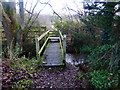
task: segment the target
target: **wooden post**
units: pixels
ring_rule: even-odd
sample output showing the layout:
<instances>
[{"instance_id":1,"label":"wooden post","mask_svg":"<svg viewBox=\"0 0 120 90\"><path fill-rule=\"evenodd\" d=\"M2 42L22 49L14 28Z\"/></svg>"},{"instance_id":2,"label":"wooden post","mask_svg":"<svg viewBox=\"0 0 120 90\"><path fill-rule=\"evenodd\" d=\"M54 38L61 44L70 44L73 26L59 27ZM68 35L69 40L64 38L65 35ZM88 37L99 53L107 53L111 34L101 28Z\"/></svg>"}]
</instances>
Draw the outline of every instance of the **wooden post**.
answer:
<instances>
[{"instance_id":1,"label":"wooden post","mask_svg":"<svg viewBox=\"0 0 120 90\"><path fill-rule=\"evenodd\" d=\"M40 36L36 35L35 36L36 48L36 56L38 61L40 59L40 55L38 53L40 48L39 45L38 37Z\"/></svg>"},{"instance_id":2,"label":"wooden post","mask_svg":"<svg viewBox=\"0 0 120 90\"><path fill-rule=\"evenodd\" d=\"M45 41L38 53L39 55L40 56L42 52L48 41L49 37L45 40Z\"/></svg>"},{"instance_id":3,"label":"wooden post","mask_svg":"<svg viewBox=\"0 0 120 90\"><path fill-rule=\"evenodd\" d=\"M64 35L63 38L63 44L64 56L64 60L66 60L66 35Z\"/></svg>"},{"instance_id":4,"label":"wooden post","mask_svg":"<svg viewBox=\"0 0 120 90\"><path fill-rule=\"evenodd\" d=\"M47 35L47 38L49 38L49 32ZM49 42L49 39L48 40ZM47 43L48 45L48 42Z\"/></svg>"}]
</instances>

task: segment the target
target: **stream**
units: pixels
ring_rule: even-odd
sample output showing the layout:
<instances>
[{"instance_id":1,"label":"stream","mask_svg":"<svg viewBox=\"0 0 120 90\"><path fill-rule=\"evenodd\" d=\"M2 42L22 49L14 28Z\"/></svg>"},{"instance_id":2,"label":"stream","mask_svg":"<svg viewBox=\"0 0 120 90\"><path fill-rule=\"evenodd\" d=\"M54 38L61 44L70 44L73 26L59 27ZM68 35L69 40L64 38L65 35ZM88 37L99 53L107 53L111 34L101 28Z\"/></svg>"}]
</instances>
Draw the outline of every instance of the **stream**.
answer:
<instances>
[{"instance_id":1,"label":"stream","mask_svg":"<svg viewBox=\"0 0 120 90\"><path fill-rule=\"evenodd\" d=\"M77 54L67 53L66 56L66 62L71 64L74 65L78 65L84 63L84 62L87 58L87 55L83 55Z\"/></svg>"},{"instance_id":2,"label":"stream","mask_svg":"<svg viewBox=\"0 0 120 90\"><path fill-rule=\"evenodd\" d=\"M77 54L67 53L66 56L66 63L70 64L74 66L77 68L79 68L79 74L80 72L83 76L86 70L83 68L87 66L83 66L86 65L84 63L86 59L87 61L87 56L89 55L85 54L81 55L82 54ZM82 79L81 84L82 88L86 88L89 87L88 80L87 79L83 77L83 81ZM82 66L83 67L80 67L80 63ZM77 65L79 67L76 67Z\"/></svg>"}]
</instances>

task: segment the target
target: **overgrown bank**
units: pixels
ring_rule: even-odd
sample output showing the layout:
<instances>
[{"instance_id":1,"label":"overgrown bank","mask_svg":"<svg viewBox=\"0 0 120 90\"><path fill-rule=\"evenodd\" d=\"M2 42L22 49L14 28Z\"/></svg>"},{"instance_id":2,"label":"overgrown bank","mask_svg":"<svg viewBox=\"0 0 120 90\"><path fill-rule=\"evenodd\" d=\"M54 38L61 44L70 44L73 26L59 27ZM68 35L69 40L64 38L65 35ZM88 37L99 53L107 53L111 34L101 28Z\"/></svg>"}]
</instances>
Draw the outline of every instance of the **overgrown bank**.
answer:
<instances>
[{"instance_id":1,"label":"overgrown bank","mask_svg":"<svg viewBox=\"0 0 120 90\"><path fill-rule=\"evenodd\" d=\"M2 84L2 89L9 89L16 88L21 89L28 88L32 88L30 85L31 81L32 83L36 77L38 68L40 64L39 64L40 62L34 59L30 59L30 60L26 58L19 58L21 59L17 59L9 61L4 61L2 65L3 69L3 75L2 79L3 78L2 82L3 86Z\"/></svg>"},{"instance_id":2,"label":"overgrown bank","mask_svg":"<svg viewBox=\"0 0 120 90\"><path fill-rule=\"evenodd\" d=\"M63 19L63 23L58 20L55 21L55 26L58 30L62 30L64 32L63 33L67 34L67 38L68 52L72 50L72 52L80 54L88 54L88 58L85 62L88 67L87 70L87 72L84 76L88 79L92 86L96 88L97 89L108 89L113 88L118 89L120 85L120 77L119 79L120 71L120 36L120 30L119 32L120 24L120 16L115 13L119 12L119 7L117 7L119 3L117 2L93 2L92 4L86 3L88 4L85 4L84 8L86 11L86 16L82 16L78 11L76 15L67 16L69 17L66 19ZM72 18L68 18L70 17L72 17ZM82 76L81 74L80 77Z\"/></svg>"}]
</instances>

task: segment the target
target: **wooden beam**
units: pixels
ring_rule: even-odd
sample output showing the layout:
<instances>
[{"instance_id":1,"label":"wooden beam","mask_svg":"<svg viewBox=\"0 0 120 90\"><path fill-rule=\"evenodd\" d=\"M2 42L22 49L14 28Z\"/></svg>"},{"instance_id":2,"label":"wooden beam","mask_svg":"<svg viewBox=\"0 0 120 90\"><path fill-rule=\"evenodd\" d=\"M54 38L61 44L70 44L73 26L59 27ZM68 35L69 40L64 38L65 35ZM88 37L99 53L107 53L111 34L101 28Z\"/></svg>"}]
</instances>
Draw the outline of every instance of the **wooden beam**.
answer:
<instances>
[{"instance_id":1,"label":"wooden beam","mask_svg":"<svg viewBox=\"0 0 120 90\"><path fill-rule=\"evenodd\" d=\"M64 61L66 57L66 35L64 35L63 44L64 56Z\"/></svg>"},{"instance_id":2,"label":"wooden beam","mask_svg":"<svg viewBox=\"0 0 120 90\"><path fill-rule=\"evenodd\" d=\"M63 55L62 59L64 56L64 52L62 42L61 37L59 41L60 41L60 46L62 53L62 57Z\"/></svg>"},{"instance_id":3,"label":"wooden beam","mask_svg":"<svg viewBox=\"0 0 120 90\"><path fill-rule=\"evenodd\" d=\"M38 61L40 58L39 53L38 55L39 49L39 44L38 37L40 36L36 35L35 36L36 48L36 56Z\"/></svg>"},{"instance_id":4,"label":"wooden beam","mask_svg":"<svg viewBox=\"0 0 120 90\"><path fill-rule=\"evenodd\" d=\"M63 36L60 30L59 29L60 39L60 46L62 51L63 59L64 61L66 57L66 35Z\"/></svg>"},{"instance_id":5,"label":"wooden beam","mask_svg":"<svg viewBox=\"0 0 120 90\"><path fill-rule=\"evenodd\" d=\"M63 41L63 36L60 30L59 31L60 37Z\"/></svg>"},{"instance_id":6,"label":"wooden beam","mask_svg":"<svg viewBox=\"0 0 120 90\"><path fill-rule=\"evenodd\" d=\"M48 31L44 33L38 38L38 41L40 41L43 37L49 33L49 31Z\"/></svg>"},{"instance_id":7,"label":"wooden beam","mask_svg":"<svg viewBox=\"0 0 120 90\"><path fill-rule=\"evenodd\" d=\"M48 37L39 51L38 53L40 56L42 52L49 39L49 37Z\"/></svg>"}]
</instances>

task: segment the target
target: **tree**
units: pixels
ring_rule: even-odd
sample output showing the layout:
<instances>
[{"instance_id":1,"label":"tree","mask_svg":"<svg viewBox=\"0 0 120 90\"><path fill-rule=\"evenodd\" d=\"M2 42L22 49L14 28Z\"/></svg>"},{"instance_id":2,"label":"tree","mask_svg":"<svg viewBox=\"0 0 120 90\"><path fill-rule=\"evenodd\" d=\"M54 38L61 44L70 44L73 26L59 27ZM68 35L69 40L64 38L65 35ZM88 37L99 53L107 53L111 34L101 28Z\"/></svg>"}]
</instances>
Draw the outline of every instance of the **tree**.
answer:
<instances>
[{"instance_id":1,"label":"tree","mask_svg":"<svg viewBox=\"0 0 120 90\"><path fill-rule=\"evenodd\" d=\"M113 29L114 19L115 14L120 11L120 8L115 8L116 6L120 4L119 2L95 2L91 4L87 3L88 4L84 5L84 9L87 9L86 13L88 13L88 15L93 16L95 21L97 25L96 24L97 27L102 29L103 33L102 34L102 39L103 43L109 43L111 40L110 34Z\"/></svg>"},{"instance_id":2,"label":"tree","mask_svg":"<svg viewBox=\"0 0 120 90\"><path fill-rule=\"evenodd\" d=\"M47 5L48 5L49 0L47 3L41 3L46 5L34 16L34 11L36 7L39 2L39 0L37 0L36 4L35 4L32 9L32 5L31 3L31 8L30 10L26 10L23 6L23 2L20 0L19 1L19 9L20 19L20 23L18 22L17 21L16 15L18 15L18 13L16 13L16 3L14 2L2 2L2 15L3 19L2 22L4 29L5 35L7 40L8 52L9 52L8 56L9 54L8 58L10 56L11 59L13 55L13 50L18 43L18 48L21 48L21 50L25 50L26 46L26 43L28 43L28 38L27 40L28 33L31 27L33 26L37 19L40 13L45 7ZM28 16L28 19L24 25L24 21L25 23L24 16L24 10L28 12L30 16L29 18ZM27 2L26 3L27 5Z\"/></svg>"},{"instance_id":3,"label":"tree","mask_svg":"<svg viewBox=\"0 0 120 90\"><path fill-rule=\"evenodd\" d=\"M8 51L11 59L12 57L12 53L13 47L15 43L14 41L18 41L16 40L17 38L17 36L16 36L18 28L18 24L16 20L16 7L15 2L2 2L3 7L2 11L3 11L2 15L3 14L2 24L3 24L5 34L7 41Z\"/></svg>"}]
</instances>

